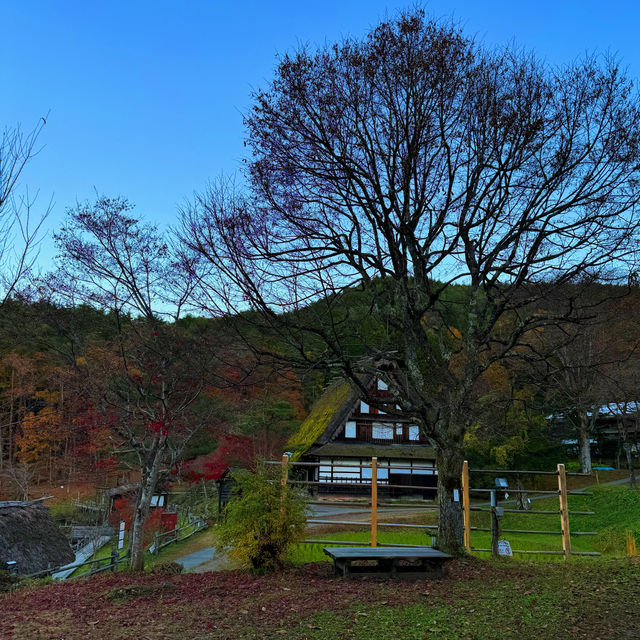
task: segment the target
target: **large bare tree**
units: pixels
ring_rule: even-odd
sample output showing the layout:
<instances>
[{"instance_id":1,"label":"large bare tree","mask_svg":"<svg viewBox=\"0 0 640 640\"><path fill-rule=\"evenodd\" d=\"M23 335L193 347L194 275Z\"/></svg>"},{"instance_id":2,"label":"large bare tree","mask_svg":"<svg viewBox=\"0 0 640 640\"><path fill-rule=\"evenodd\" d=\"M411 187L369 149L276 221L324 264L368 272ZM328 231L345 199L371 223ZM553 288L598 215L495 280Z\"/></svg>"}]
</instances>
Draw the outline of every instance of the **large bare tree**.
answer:
<instances>
[{"instance_id":1,"label":"large bare tree","mask_svg":"<svg viewBox=\"0 0 640 640\"><path fill-rule=\"evenodd\" d=\"M474 415L474 395L479 379L492 364L524 353L534 329L577 320L582 288L596 281L616 282L633 270L638 232L640 117L636 93L613 59L588 58L564 68L553 68L514 46L490 50L477 45L453 26L431 22L418 10L382 23L362 40L351 39L313 51L305 48L281 58L270 86L254 95L254 105L246 120L250 157L247 162L248 190L218 183L201 194L184 212L181 237L198 257L199 302L213 313L259 312L241 316L248 322L258 322L284 345L280 355L303 366L339 368L366 397L361 375L370 372L386 380L394 396L393 405L380 407L415 421L436 448L440 510L438 544L444 550L459 552L462 538L461 509L454 497L460 486L463 436Z\"/></svg>"}]
</instances>

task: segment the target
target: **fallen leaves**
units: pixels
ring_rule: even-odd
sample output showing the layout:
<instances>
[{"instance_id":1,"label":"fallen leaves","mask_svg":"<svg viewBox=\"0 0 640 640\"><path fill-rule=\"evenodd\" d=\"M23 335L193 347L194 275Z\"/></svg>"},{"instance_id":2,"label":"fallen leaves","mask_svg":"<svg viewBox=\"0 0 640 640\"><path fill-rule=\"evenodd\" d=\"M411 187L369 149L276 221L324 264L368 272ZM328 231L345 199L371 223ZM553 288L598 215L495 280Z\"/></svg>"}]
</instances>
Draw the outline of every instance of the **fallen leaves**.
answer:
<instances>
[{"instance_id":1,"label":"fallen leaves","mask_svg":"<svg viewBox=\"0 0 640 640\"><path fill-rule=\"evenodd\" d=\"M637 632L635 601L640 587L636 578L617 575L618 584L610 584L606 565L594 564L569 585L561 571L566 567L518 564L506 568L467 558L451 564L448 577L442 580L407 582L375 579L347 580L332 577L329 564L308 565L278 574L257 577L241 571L174 576L170 586L154 575L117 574L47 586L2 597L0 609L13 612L10 621L0 617L0 637L27 639L47 637L81 640L99 629L102 639L159 637L182 638L187 629L193 638L267 638L290 634L290 638L311 638L324 640L328 637L317 620L326 611L340 622L340 634L361 636L377 626L380 616L396 616L407 606L419 613L408 618L420 637L477 637L476 628L491 629L497 619L505 622L500 633L528 638L534 609L554 610L549 598L558 598L558 611L572 601L571 615L537 620L538 638L551 637L560 623L567 637L614 638L620 629ZM108 600L108 593L127 594L123 599ZM606 608L616 606L616 617L610 617ZM428 613L443 609L448 617ZM397 638L404 637L401 629L393 627ZM537 604L533 607L530 596L535 592ZM626 582L634 579L635 589ZM57 636L49 633L55 625ZM570 567L572 577L578 572Z\"/></svg>"}]
</instances>

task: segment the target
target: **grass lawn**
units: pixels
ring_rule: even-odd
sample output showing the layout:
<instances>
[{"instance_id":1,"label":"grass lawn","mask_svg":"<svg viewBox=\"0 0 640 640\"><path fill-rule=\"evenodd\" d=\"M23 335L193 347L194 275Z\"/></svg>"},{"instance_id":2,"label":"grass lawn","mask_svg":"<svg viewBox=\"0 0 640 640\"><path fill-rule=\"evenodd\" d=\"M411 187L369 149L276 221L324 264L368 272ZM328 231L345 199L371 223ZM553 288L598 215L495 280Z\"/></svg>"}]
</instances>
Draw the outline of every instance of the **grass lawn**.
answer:
<instances>
[{"instance_id":1,"label":"grass lawn","mask_svg":"<svg viewBox=\"0 0 640 640\"><path fill-rule=\"evenodd\" d=\"M117 573L38 587L0 596L0 609L12 614L0 617L0 637L30 640L38 638L75 640L96 636L104 640L144 639L221 639L246 640L285 637L294 640L375 639L421 640L425 639L456 640L463 638L486 640L567 638L628 639L640 637L640 616L636 615L640 592L640 565L636 559L577 559L559 563L539 563L515 560L489 561L476 558L453 560L444 579L409 582L371 579L349 580L333 577L331 567L325 563L307 564L273 575L257 576L241 571L171 576Z\"/></svg>"}]
</instances>

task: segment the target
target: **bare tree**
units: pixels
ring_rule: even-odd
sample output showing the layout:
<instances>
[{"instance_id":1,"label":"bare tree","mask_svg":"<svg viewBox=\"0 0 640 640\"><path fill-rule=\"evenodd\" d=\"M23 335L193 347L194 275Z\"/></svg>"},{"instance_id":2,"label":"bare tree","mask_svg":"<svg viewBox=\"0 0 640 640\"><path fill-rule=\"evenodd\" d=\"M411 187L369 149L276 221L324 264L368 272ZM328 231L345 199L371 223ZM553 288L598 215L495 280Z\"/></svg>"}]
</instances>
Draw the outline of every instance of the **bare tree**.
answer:
<instances>
[{"instance_id":1,"label":"bare tree","mask_svg":"<svg viewBox=\"0 0 640 640\"><path fill-rule=\"evenodd\" d=\"M338 45L283 56L268 89L255 93L253 109L247 117L249 191L238 193L224 184L211 187L183 212L182 239L198 257L199 302L213 313L259 312L241 316L247 322L258 322L287 346L279 355L302 366L340 368L366 398L361 375L369 372L385 379L394 396L392 406L370 396L371 404L415 421L436 448L440 510L438 545L456 554L462 543L461 509L454 497L460 487L463 436L473 418L476 383L491 364L521 355L529 346L527 338L537 328L576 321L583 287L597 281L617 282L632 270L638 238L640 115L636 94L614 61L589 58L563 69L550 68L517 48L485 50L451 26L430 22L419 10L380 24L363 40L348 39Z\"/></svg>"},{"instance_id":2,"label":"bare tree","mask_svg":"<svg viewBox=\"0 0 640 640\"><path fill-rule=\"evenodd\" d=\"M634 465L634 456L637 460L638 452L638 446L640 443L640 414L638 410L639 405L637 398L636 386L633 392L622 397L624 398L608 404L609 410L614 412L616 416L616 421L617 433L620 445L625 454L631 488L636 488L636 479Z\"/></svg>"},{"instance_id":3,"label":"bare tree","mask_svg":"<svg viewBox=\"0 0 640 640\"><path fill-rule=\"evenodd\" d=\"M35 198L30 196L28 190L23 194L18 194L19 181L27 164L38 153L37 144L38 138L46 121L43 117L38 125L25 134L19 126L4 129L0 142L0 305L14 294L19 283L31 269L37 257L37 248L43 223L51 209L51 202L43 214L34 217L33 212Z\"/></svg>"},{"instance_id":4,"label":"bare tree","mask_svg":"<svg viewBox=\"0 0 640 640\"><path fill-rule=\"evenodd\" d=\"M629 473L630 486L636 488L636 479L634 465L637 458L640 445L640 395L639 391L640 379L640 356L635 352L633 356L613 367L608 379L609 395L609 402L605 405L607 414L615 416L619 450L624 452Z\"/></svg>"},{"instance_id":5,"label":"bare tree","mask_svg":"<svg viewBox=\"0 0 640 640\"><path fill-rule=\"evenodd\" d=\"M591 457L591 440L594 434L599 408L605 401L607 381L603 366L610 360L610 354L606 351L607 343L599 340L602 336L594 335L587 330L583 330L569 342L558 346L551 357L547 360L551 369L550 374L546 381L547 398L551 405L563 409L565 416L577 437L581 469L582 473L592 473Z\"/></svg>"},{"instance_id":6,"label":"bare tree","mask_svg":"<svg viewBox=\"0 0 640 640\"><path fill-rule=\"evenodd\" d=\"M29 465L12 461L7 466L0 474L0 479L12 488L14 496L21 500L26 501L29 499L29 492L34 483L35 477L34 471Z\"/></svg>"},{"instance_id":7,"label":"bare tree","mask_svg":"<svg viewBox=\"0 0 640 640\"><path fill-rule=\"evenodd\" d=\"M144 224L131 215L133 207L124 199L99 198L95 203L82 205L68 212L68 224L55 236L60 252L59 270L49 281L47 290L56 292L53 299L75 304L89 304L110 312L114 325L115 340L74 346L69 356L92 407L90 418L110 428L114 435L113 450L123 464L131 464L140 474L140 486L134 511L130 542L132 570L142 570L144 566L143 532L158 484L169 479L190 439L210 418L201 394L210 371L211 351L206 350L204 341L188 335L175 324L185 298L190 291L188 278L180 281L174 275L171 251L156 228Z\"/></svg>"}]
</instances>

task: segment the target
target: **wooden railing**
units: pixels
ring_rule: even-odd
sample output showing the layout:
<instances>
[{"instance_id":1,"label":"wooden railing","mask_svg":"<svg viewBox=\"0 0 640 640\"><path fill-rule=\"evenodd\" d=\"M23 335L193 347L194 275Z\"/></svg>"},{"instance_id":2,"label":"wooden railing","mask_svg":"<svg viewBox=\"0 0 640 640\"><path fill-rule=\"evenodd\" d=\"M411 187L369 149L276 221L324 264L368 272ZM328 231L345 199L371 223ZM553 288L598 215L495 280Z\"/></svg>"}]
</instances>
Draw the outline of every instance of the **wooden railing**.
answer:
<instances>
[{"instance_id":1,"label":"wooden railing","mask_svg":"<svg viewBox=\"0 0 640 640\"><path fill-rule=\"evenodd\" d=\"M165 532L160 532L156 531L154 534L154 541L147 550L150 553L157 555L161 549L173 543L187 539L196 533L208 527L208 524L202 519L198 519L180 528L176 528ZM186 531L191 529L190 532L180 537L180 532Z\"/></svg>"},{"instance_id":2,"label":"wooden railing","mask_svg":"<svg viewBox=\"0 0 640 640\"><path fill-rule=\"evenodd\" d=\"M567 473L564 464L558 464L556 471L469 469L467 461L464 461L461 481L464 536L464 545L468 552L474 551L489 552L498 556L498 543L501 533L511 533L537 535L562 535L562 550L522 550L514 549L511 553L527 554L562 555L566 558L572 555L600 556L599 552L572 551L571 536L589 536L598 534L592 531L571 531L570 522L570 515L595 515L590 511L569 511L568 495L592 496L588 492L567 490L567 476L586 476L590 474ZM497 500L498 488L486 488L470 487L469 473L497 475L554 476L558 477L558 490L514 489L508 488L504 490L511 494L533 494L541 496L558 496L558 510L537 510L507 509L498 507ZM512 513L538 515L558 515L560 519L560 531L550 531L519 529L505 529L500 527L500 517L505 513ZM472 531L490 532L492 540L490 549L472 547L470 540ZM471 527L471 511L489 512L491 516L491 528ZM491 495L491 503L489 507L471 506L470 493Z\"/></svg>"}]
</instances>

